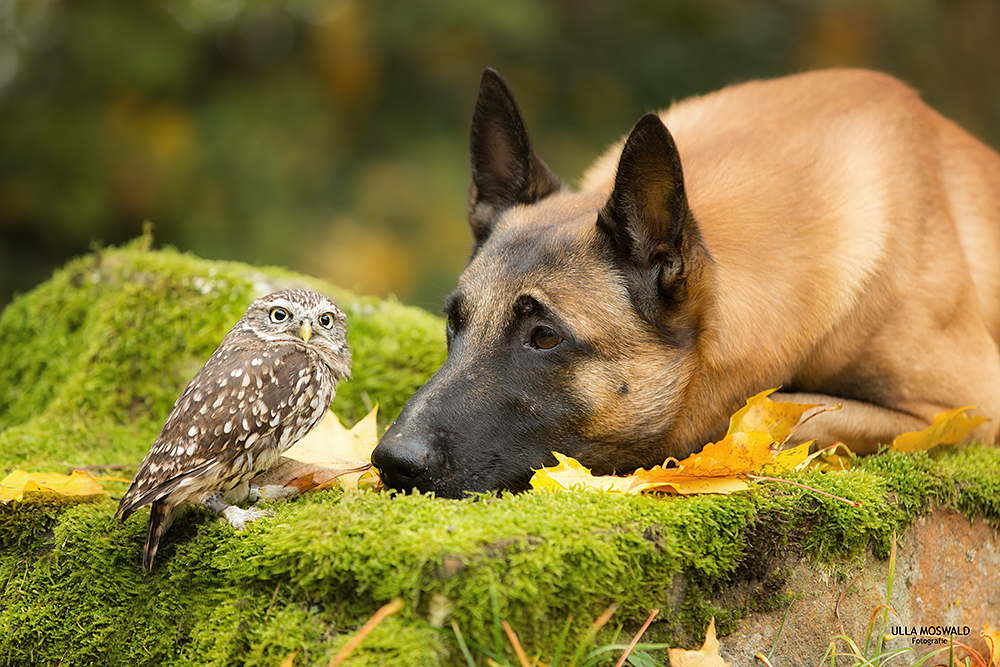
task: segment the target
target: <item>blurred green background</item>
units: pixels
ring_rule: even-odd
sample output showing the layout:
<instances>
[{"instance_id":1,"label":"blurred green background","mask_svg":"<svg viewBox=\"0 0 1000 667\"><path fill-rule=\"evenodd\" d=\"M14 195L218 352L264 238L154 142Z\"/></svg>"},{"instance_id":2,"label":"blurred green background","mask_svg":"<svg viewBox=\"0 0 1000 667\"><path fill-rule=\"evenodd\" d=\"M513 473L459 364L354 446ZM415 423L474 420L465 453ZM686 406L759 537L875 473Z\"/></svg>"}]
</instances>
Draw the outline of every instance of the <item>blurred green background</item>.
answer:
<instances>
[{"instance_id":1,"label":"blurred green background","mask_svg":"<svg viewBox=\"0 0 1000 667\"><path fill-rule=\"evenodd\" d=\"M481 69L497 67L516 91L538 151L560 176L573 184L606 144L623 135L645 111L737 81L829 66L867 66L892 72L921 90L929 102L994 147L1000 146L1000 3L996 0L471 0L0 0L0 305L48 277L53 268L97 242L116 244L139 234L144 220L154 221L157 240L211 258L285 265L373 295L395 294L404 301L436 311L464 264L471 241L464 220L468 183L467 130Z\"/></svg>"}]
</instances>

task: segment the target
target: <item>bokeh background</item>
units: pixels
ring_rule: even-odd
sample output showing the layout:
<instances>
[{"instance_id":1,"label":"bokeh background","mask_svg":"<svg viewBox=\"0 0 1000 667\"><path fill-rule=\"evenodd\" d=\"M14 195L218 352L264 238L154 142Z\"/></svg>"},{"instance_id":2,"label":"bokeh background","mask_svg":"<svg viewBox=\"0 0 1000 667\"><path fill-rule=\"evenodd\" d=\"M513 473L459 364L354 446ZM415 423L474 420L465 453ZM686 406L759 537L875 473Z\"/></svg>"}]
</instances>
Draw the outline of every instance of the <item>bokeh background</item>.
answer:
<instances>
[{"instance_id":1,"label":"bokeh background","mask_svg":"<svg viewBox=\"0 0 1000 667\"><path fill-rule=\"evenodd\" d=\"M404 301L436 311L467 258L470 240L464 219L468 182L467 132L480 72L494 66L509 80L521 104L538 151L561 177L573 184L606 144L626 133L643 112L734 82L827 66L864 66L890 71L920 89L929 102L995 148L1000 146L1000 2L994 0L138 0L0 0L0 306L47 278L54 268L97 243L117 244L140 234L145 219L154 222L156 240L210 258L284 265L369 294L394 294Z\"/></svg>"}]
</instances>

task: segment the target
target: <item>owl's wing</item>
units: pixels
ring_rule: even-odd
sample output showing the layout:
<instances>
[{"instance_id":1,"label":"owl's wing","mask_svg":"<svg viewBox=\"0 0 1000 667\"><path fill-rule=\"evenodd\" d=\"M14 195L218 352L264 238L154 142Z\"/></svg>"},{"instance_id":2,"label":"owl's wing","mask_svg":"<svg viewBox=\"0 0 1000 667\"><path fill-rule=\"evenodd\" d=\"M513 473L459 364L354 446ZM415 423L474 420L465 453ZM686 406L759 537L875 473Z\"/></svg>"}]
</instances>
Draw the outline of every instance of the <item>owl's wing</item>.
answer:
<instances>
[{"instance_id":1,"label":"owl's wing","mask_svg":"<svg viewBox=\"0 0 1000 667\"><path fill-rule=\"evenodd\" d=\"M225 465L256 444L273 446L301 394L307 391L316 371L302 348L294 344L275 344L264 350L224 343L195 376L177 400L159 436L144 459L120 504L117 514L124 519L138 508L170 493L186 480L221 473L229 468Z\"/></svg>"}]
</instances>

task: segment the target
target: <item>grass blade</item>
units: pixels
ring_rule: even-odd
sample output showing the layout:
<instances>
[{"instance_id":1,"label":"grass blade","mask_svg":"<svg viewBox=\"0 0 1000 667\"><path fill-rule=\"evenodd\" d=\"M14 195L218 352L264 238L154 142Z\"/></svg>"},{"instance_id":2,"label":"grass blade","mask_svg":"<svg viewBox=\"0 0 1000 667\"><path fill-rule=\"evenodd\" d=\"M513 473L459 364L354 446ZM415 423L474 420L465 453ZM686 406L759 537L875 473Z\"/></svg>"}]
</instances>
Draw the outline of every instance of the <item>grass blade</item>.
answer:
<instances>
[{"instance_id":1,"label":"grass blade","mask_svg":"<svg viewBox=\"0 0 1000 667\"><path fill-rule=\"evenodd\" d=\"M468 646L465 641L455 620L451 619L451 626L460 649L468 667L476 667L476 666Z\"/></svg>"}]
</instances>

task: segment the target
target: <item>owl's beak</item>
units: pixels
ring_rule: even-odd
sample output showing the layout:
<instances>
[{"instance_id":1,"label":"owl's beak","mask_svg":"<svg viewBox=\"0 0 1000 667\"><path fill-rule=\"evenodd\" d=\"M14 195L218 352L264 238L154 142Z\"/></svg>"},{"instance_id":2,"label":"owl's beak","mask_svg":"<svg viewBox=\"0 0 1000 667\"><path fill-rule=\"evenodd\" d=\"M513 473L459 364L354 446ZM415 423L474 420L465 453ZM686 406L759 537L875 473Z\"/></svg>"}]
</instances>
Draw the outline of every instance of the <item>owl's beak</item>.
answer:
<instances>
[{"instance_id":1,"label":"owl's beak","mask_svg":"<svg viewBox=\"0 0 1000 667\"><path fill-rule=\"evenodd\" d=\"M310 321L304 321L301 326L299 330L299 334L303 341L307 343L311 337L312 329Z\"/></svg>"}]
</instances>

